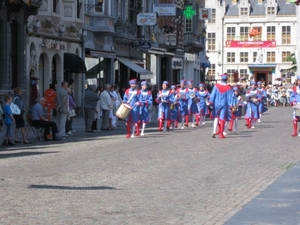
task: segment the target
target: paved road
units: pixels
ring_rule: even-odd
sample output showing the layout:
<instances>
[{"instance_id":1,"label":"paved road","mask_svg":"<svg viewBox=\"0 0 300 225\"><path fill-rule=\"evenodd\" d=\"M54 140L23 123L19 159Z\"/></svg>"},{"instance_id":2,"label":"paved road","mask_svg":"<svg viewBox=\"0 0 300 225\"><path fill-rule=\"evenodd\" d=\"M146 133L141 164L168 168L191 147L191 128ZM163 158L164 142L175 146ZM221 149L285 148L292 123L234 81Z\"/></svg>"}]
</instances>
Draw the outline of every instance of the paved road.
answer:
<instances>
[{"instance_id":1,"label":"paved road","mask_svg":"<svg viewBox=\"0 0 300 225\"><path fill-rule=\"evenodd\" d=\"M300 160L299 137L292 138L291 108L270 108L255 129L246 129L244 121L240 120L240 134L228 134L227 139L211 138L212 126L210 120L202 127L163 133L158 133L154 127L147 130L146 136L133 139L124 139L124 125L114 131L96 134L88 134L79 131L65 141L41 143L37 141L31 146L20 145L16 148L0 148L0 224L44 225L87 224L116 225L165 224L187 225L192 224L223 224ZM76 119L74 127L82 130L82 120Z\"/></svg>"}]
</instances>

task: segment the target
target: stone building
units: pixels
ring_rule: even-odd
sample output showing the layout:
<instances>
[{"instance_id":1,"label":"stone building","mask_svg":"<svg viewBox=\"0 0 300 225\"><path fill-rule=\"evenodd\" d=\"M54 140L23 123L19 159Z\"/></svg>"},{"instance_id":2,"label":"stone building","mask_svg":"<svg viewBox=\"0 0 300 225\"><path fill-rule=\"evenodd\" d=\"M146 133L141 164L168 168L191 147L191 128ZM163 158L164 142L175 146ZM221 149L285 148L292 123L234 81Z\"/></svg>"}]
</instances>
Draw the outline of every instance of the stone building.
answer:
<instances>
[{"instance_id":1,"label":"stone building","mask_svg":"<svg viewBox=\"0 0 300 225\"><path fill-rule=\"evenodd\" d=\"M296 10L295 5L289 3L285 0L270 0L266 1L260 0L230 0L222 1L216 0L206 1L206 8L212 8L212 19L207 22L207 49L211 64L207 75L209 80L219 79L219 75L226 72L230 75L230 82L238 81L247 82L252 77L255 81L263 80L267 83L288 83L293 82L293 76L291 79L288 69L291 68L291 62L287 62L287 56L295 52L297 42L296 37L297 27Z\"/></svg>"}]
</instances>

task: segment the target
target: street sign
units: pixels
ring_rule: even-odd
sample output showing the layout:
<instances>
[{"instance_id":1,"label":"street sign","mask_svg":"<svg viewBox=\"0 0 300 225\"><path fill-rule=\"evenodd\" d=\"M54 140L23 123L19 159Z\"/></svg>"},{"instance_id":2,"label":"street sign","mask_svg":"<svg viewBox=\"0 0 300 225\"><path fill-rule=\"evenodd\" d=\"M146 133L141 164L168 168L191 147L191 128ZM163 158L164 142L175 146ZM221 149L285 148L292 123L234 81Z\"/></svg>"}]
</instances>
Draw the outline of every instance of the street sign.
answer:
<instances>
[{"instance_id":1,"label":"street sign","mask_svg":"<svg viewBox=\"0 0 300 225\"><path fill-rule=\"evenodd\" d=\"M157 14L155 13L138 13L137 16L137 25L142 26L153 26L157 24Z\"/></svg>"},{"instance_id":2,"label":"street sign","mask_svg":"<svg viewBox=\"0 0 300 225\"><path fill-rule=\"evenodd\" d=\"M176 16L176 4L153 4L153 12L155 12L160 16Z\"/></svg>"},{"instance_id":3,"label":"street sign","mask_svg":"<svg viewBox=\"0 0 300 225\"><path fill-rule=\"evenodd\" d=\"M150 42L146 41L140 41L139 44L140 44L140 48L142 52L148 52L151 48L152 46Z\"/></svg>"},{"instance_id":4,"label":"street sign","mask_svg":"<svg viewBox=\"0 0 300 225\"><path fill-rule=\"evenodd\" d=\"M199 8L199 20L210 20L211 18L211 8Z\"/></svg>"}]
</instances>

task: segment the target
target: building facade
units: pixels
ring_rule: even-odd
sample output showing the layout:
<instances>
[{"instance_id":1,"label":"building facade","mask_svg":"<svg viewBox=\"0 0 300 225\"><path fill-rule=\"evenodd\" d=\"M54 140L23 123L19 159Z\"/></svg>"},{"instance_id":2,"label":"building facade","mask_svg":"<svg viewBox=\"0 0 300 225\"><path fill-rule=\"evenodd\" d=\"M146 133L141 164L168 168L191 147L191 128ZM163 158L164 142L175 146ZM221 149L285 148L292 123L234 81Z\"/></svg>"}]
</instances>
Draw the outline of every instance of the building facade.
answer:
<instances>
[{"instance_id":1,"label":"building facade","mask_svg":"<svg viewBox=\"0 0 300 225\"><path fill-rule=\"evenodd\" d=\"M219 79L219 75L226 72L229 76L229 82L247 82L251 77L257 81L262 80L268 83L292 83L294 78L290 76L289 69L292 67L291 62L287 61L287 57L296 51L296 37L297 27L296 10L295 5L286 2L286 0L270 0L266 1L260 0L227 0L225 1L214 0L206 2L206 7L212 9L212 19L207 22L207 54L210 58L211 65L208 71L207 76L208 80L212 80Z\"/></svg>"},{"instance_id":2,"label":"building facade","mask_svg":"<svg viewBox=\"0 0 300 225\"><path fill-rule=\"evenodd\" d=\"M87 79L93 78L101 85L108 83L116 83L123 87L128 87L128 79L135 78L139 80L147 80L151 83L161 85L162 81L167 80L172 84L176 84L182 79L192 79L199 84L200 80L200 61L199 52L205 50L205 37L201 36L204 28L204 22L199 20L198 8L204 7L204 1L194 0L187 1L181 0L172 1L170 0L147 0L149 1L135 0L93 1L85 0L85 28L86 32L85 41L85 46L86 62L88 69L86 76ZM157 23L140 25L141 21L136 21L142 13L150 14L150 18L155 17ZM196 13L189 19L184 18L183 13L186 6L192 6ZM165 8L161 10L170 10L174 13L167 15L154 12L161 8Z\"/></svg>"}]
</instances>

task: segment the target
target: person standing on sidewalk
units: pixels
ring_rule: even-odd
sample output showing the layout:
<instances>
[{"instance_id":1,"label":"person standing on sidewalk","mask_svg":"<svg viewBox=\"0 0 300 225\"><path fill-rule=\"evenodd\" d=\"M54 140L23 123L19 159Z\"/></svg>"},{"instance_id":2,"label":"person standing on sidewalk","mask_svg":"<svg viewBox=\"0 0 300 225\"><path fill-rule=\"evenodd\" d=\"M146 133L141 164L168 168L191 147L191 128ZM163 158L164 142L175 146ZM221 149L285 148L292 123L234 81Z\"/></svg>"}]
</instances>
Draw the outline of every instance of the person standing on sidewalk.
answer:
<instances>
[{"instance_id":1,"label":"person standing on sidewalk","mask_svg":"<svg viewBox=\"0 0 300 225\"><path fill-rule=\"evenodd\" d=\"M101 130L105 131L109 131L109 119L110 111L112 110L113 102L111 97L109 93L110 89L111 89L111 85L110 84L106 84L105 89L101 94L100 97L100 106L102 110L102 123Z\"/></svg>"},{"instance_id":2,"label":"person standing on sidewalk","mask_svg":"<svg viewBox=\"0 0 300 225\"><path fill-rule=\"evenodd\" d=\"M16 145L11 142L12 124L16 122L15 121L14 117L10 108L10 105L12 101L12 97L10 95L6 95L4 98L5 104L4 109L4 113L5 117L4 120L6 127L6 132L3 143L1 144L4 146L14 146Z\"/></svg>"},{"instance_id":3,"label":"person standing on sidewalk","mask_svg":"<svg viewBox=\"0 0 300 225\"><path fill-rule=\"evenodd\" d=\"M72 116L69 114L66 121L65 131L67 135L75 133L75 130L74 132L72 128L73 114ZM70 87L69 87L67 91L68 91L68 95L69 109L69 113L71 110L75 110L76 113L76 104L72 96L72 91Z\"/></svg>"},{"instance_id":4,"label":"person standing on sidewalk","mask_svg":"<svg viewBox=\"0 0 300 225\"><path fill-rule=\"evenodd\" d=\"M69 112L68 93L67 88L68 90L68 82L64 81L61 83L61 87L59 88L58 89L56 93L56 102L57 106L56 107L57 111L58 125L59 129L58 138L65 139L67 136L65 131L65 127L68 113Z\"/></svg>"},{"instance_id":5,"label":"person standing on sidewalk","mask_svg":"<svg viewBox=\"0 0 300 225\"><path fill-rule=\"evenodd\" d=\"M92 126L94 119L95 112L97 104L97 103L100 99L99 95L95 92L97 87L96 85L92 84L93 85L89 85L85 92L84 103L84 110L85 124L85 128L86 132L92 132Z\"/></svg>"},{"instance_id":6,"label":"person standing on sidewalk","mask_svg":"<svg viewBox=\"0 0 300 225\"><path fill-rule=\"evenodd\" d=\"M24 103L21 96L22 96L22 92L20 88L18 87L17 86L14 90L14 94L13 103L17 105L21 111L21 114L19 115L14 115L15 120L16 124L15 133L15 143L22 143L22 142L18 140L19 129L20 131L21 129L21 133L24 145L25 144L30 144L32 143L28 141L26 137L25 131L25 127L24 114L26 112Z\"/></svg>"}]
</instances>

